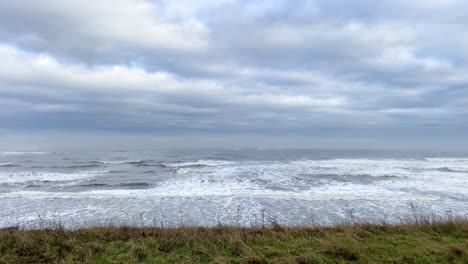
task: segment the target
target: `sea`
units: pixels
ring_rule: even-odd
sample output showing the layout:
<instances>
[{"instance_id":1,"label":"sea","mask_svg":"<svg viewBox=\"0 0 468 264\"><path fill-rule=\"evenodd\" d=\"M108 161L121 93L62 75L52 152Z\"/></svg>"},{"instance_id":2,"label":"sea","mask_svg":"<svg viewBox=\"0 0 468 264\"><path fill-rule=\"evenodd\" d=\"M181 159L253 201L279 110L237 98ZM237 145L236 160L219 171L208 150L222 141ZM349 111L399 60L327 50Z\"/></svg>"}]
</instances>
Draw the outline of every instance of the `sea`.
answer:
<instances>
[{"instance_id":1,"label":"sea","mask_svg":"<svg viewBox=\"0 0 468 264\"><path fill-rule=\"evenodd\" d=\"M69 228L77 228L93 226L153 226L157 227L234 225L255 226L276 223L293 226L320 225L332 225L346 221L387 222L400 221L417 212L439 217L466 217L468 213L468 154L421 151L277 149L244 148L240 149L159 149L118 150L20 151L0 150L0 228L15 226L26 228L38 228L53 225Z\"/></svg>"}]
</instances>

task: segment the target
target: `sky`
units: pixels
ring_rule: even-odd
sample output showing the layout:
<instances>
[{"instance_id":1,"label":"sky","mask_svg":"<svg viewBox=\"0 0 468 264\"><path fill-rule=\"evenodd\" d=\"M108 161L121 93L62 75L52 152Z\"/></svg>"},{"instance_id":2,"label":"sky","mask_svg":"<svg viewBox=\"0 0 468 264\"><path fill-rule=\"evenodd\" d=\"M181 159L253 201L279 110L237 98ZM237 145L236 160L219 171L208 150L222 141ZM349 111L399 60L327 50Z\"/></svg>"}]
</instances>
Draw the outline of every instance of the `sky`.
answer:
<instances>
[{"instance_id":1,"label":"sky","mask_svg":"<svg viewBox=\"0 0 468 264\"><path fill-rule=\"evenodd\" d=\"M83 0L79 1L49 0L34 1L20 0L0 0L0 148L39 146L60 142L92 142L135 141L198 146L319 147L398 147L468 148L468 0L357 0L353 1L337 0L217 0Z\"/></svg>"}]
</instances>

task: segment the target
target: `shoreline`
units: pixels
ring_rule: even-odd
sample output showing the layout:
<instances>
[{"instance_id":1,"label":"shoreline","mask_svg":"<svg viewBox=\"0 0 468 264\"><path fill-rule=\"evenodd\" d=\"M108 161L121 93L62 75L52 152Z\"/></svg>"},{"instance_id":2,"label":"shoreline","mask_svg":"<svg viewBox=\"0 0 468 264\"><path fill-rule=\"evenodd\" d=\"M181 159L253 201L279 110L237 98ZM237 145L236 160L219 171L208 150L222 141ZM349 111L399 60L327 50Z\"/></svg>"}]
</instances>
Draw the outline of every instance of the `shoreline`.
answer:
<instances>
[{"instance_id":1,"label":"shoreline","mask_svg":"<svg viewBox=\"0 0 468 264\"><path fill-rule=\"evenodd\" d=\"M143 213L136 215L130 215L125 218L105 218L92 221L83 221L83 218L79 217L75 221L71 222L67 219L62 218L58 211L49 216L39 215L27 221L11 221L6 224L0 224L0 230L7 228L15 228L19 230L30 230L53 229L75 230L104 227L112 227L116 228L123 227L148 228L175 228L186 227L213 228L219 226L225 226L241 228L262 228L274 226L280 226L292 228L317 227L327 228L345 225L361 224L370 225L382 225L389 226L413 224L427 224L449 222L454 220L463 221L468 221L468 213L462 210L455 212L451 209L441 213L425 206L423 203L411 202L401 208L402 214L390 217L384 212L378 217L371 218L363 216L362 211L351 207L340 208L336 213L340 216L330 221L324 221L319 212L306 213L295 215L289 214L290 221L285 221L281 214L276 214L270 210L262 209L256 214L249 215L241 212L238 208L237 212L225 213L226 218L222 219L218 217L211 219L207 225L197 219L200 215L192 215L182 210L174 211L172 217L168 217L169 211L164 210L158 211L154 209L151 219L143 219ZM252 220L246 222L244 218Z\"/></svg>"}]
</instances>

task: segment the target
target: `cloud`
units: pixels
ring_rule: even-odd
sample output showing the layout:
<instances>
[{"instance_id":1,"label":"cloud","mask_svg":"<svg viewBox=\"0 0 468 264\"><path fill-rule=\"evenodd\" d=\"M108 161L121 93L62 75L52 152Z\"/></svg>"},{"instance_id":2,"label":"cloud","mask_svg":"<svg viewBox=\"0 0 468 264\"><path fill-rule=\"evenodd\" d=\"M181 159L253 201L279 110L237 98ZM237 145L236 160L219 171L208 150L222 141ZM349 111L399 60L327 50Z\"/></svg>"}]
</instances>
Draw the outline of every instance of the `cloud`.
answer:
<instances>
[{"instance_id":1,"label":"cloud","mask_svg":"<svg viewBox=\"0 0 468 264\"><path fill-rule=\"evenodd\" d=\"M77 2L53 0L34 2L19 0L21 1L1 1L0 6L0 35L10 42L25 48L50 53L58 53L69 57L86 56L91 60L93 57L114 56L119 53L118 57L130 59L143 51L150 52L172 52L176 51L185 52L196 52L209 46L208 32L203 23L195 19L183 21L173 21L166 16L157 4L141 0L102 0L96 1L86 0Z\"/></svg>"},{"instance_id":2,"label":"cloud","mask_svg":"<svg viewBox=\"0 0 468 264\"><path fill-rule=\"evenodd\" d=\"M234 84L206 79L191 79L165 72L149 72L142 69L121 65L91 67L81 64L66 64L58 62L55 58L44 55L37 55L20 51L10 47L0 46L0 56L6 63L0 67L0 78L3 85L0 91L15 98L27 96L39 101L38 103L31 102L31 107L22 109L22 111L56 112L83 111L88 108L89 102L94 102L94 111L100 108L99 103L108 105L106 110L117 111L124 109L137 113L142 114L154 111L175 114L207 114L221 112L240 105L251 108L260 108L265 107L272 111L276 108L293 107L340 107L343 103L342 98L327 97L321 98L315 98L310 95L289 95L281 91L269 90L260 88L254 89L247 89L238 84ZM49 101L68 102L67 104L53 103ZM217 110L222 105L224 109Z\"/></svg>"},{"instance_id":3,"label":"cloud","mask_svg":"<svg viewBox=\"0 0 468 264\"><path fill-rule=\"evenodd\" d=\"M376 134L386 131L421 131L446 129L468 132L460 121L468 117L466 106L468 95L468 39L464 29L468 23L465 1L376 1L360 0L347 3L336 0L263 1L230 0L217 1L155 0L87 0L78 2L51 0L33 1L0 1L0 94L2 129L12 129L117 130L134 132L177 133L276 133L280 135L290 133L356 134L363 130Z\"/></svg>"}]
</instances>

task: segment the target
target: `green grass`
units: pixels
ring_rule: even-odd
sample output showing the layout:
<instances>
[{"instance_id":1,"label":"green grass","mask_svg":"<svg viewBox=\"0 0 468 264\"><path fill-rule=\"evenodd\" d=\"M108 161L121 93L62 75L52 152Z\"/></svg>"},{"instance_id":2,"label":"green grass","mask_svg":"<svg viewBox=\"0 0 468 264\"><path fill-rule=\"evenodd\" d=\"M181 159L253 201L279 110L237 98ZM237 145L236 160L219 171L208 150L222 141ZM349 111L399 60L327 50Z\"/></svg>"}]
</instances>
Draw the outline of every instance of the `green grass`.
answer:
<instances>
[{"instance_id":1,"label":"green grass","mask_svg":"<svg viewBox=\"0 0 468 264\"><path fill-rule=\"evenodd\" d=\"M32 230L20 230L14 229L0 230L0 263L468 263L468 220L452 220L450 221L426 223L411 223L396 225L349 224L332 227L298 228L278 226L247 228L221 226L209 228L198 227L158 228L110 227L74 230L54 229Z\"/></svg>"}]
</instances>

